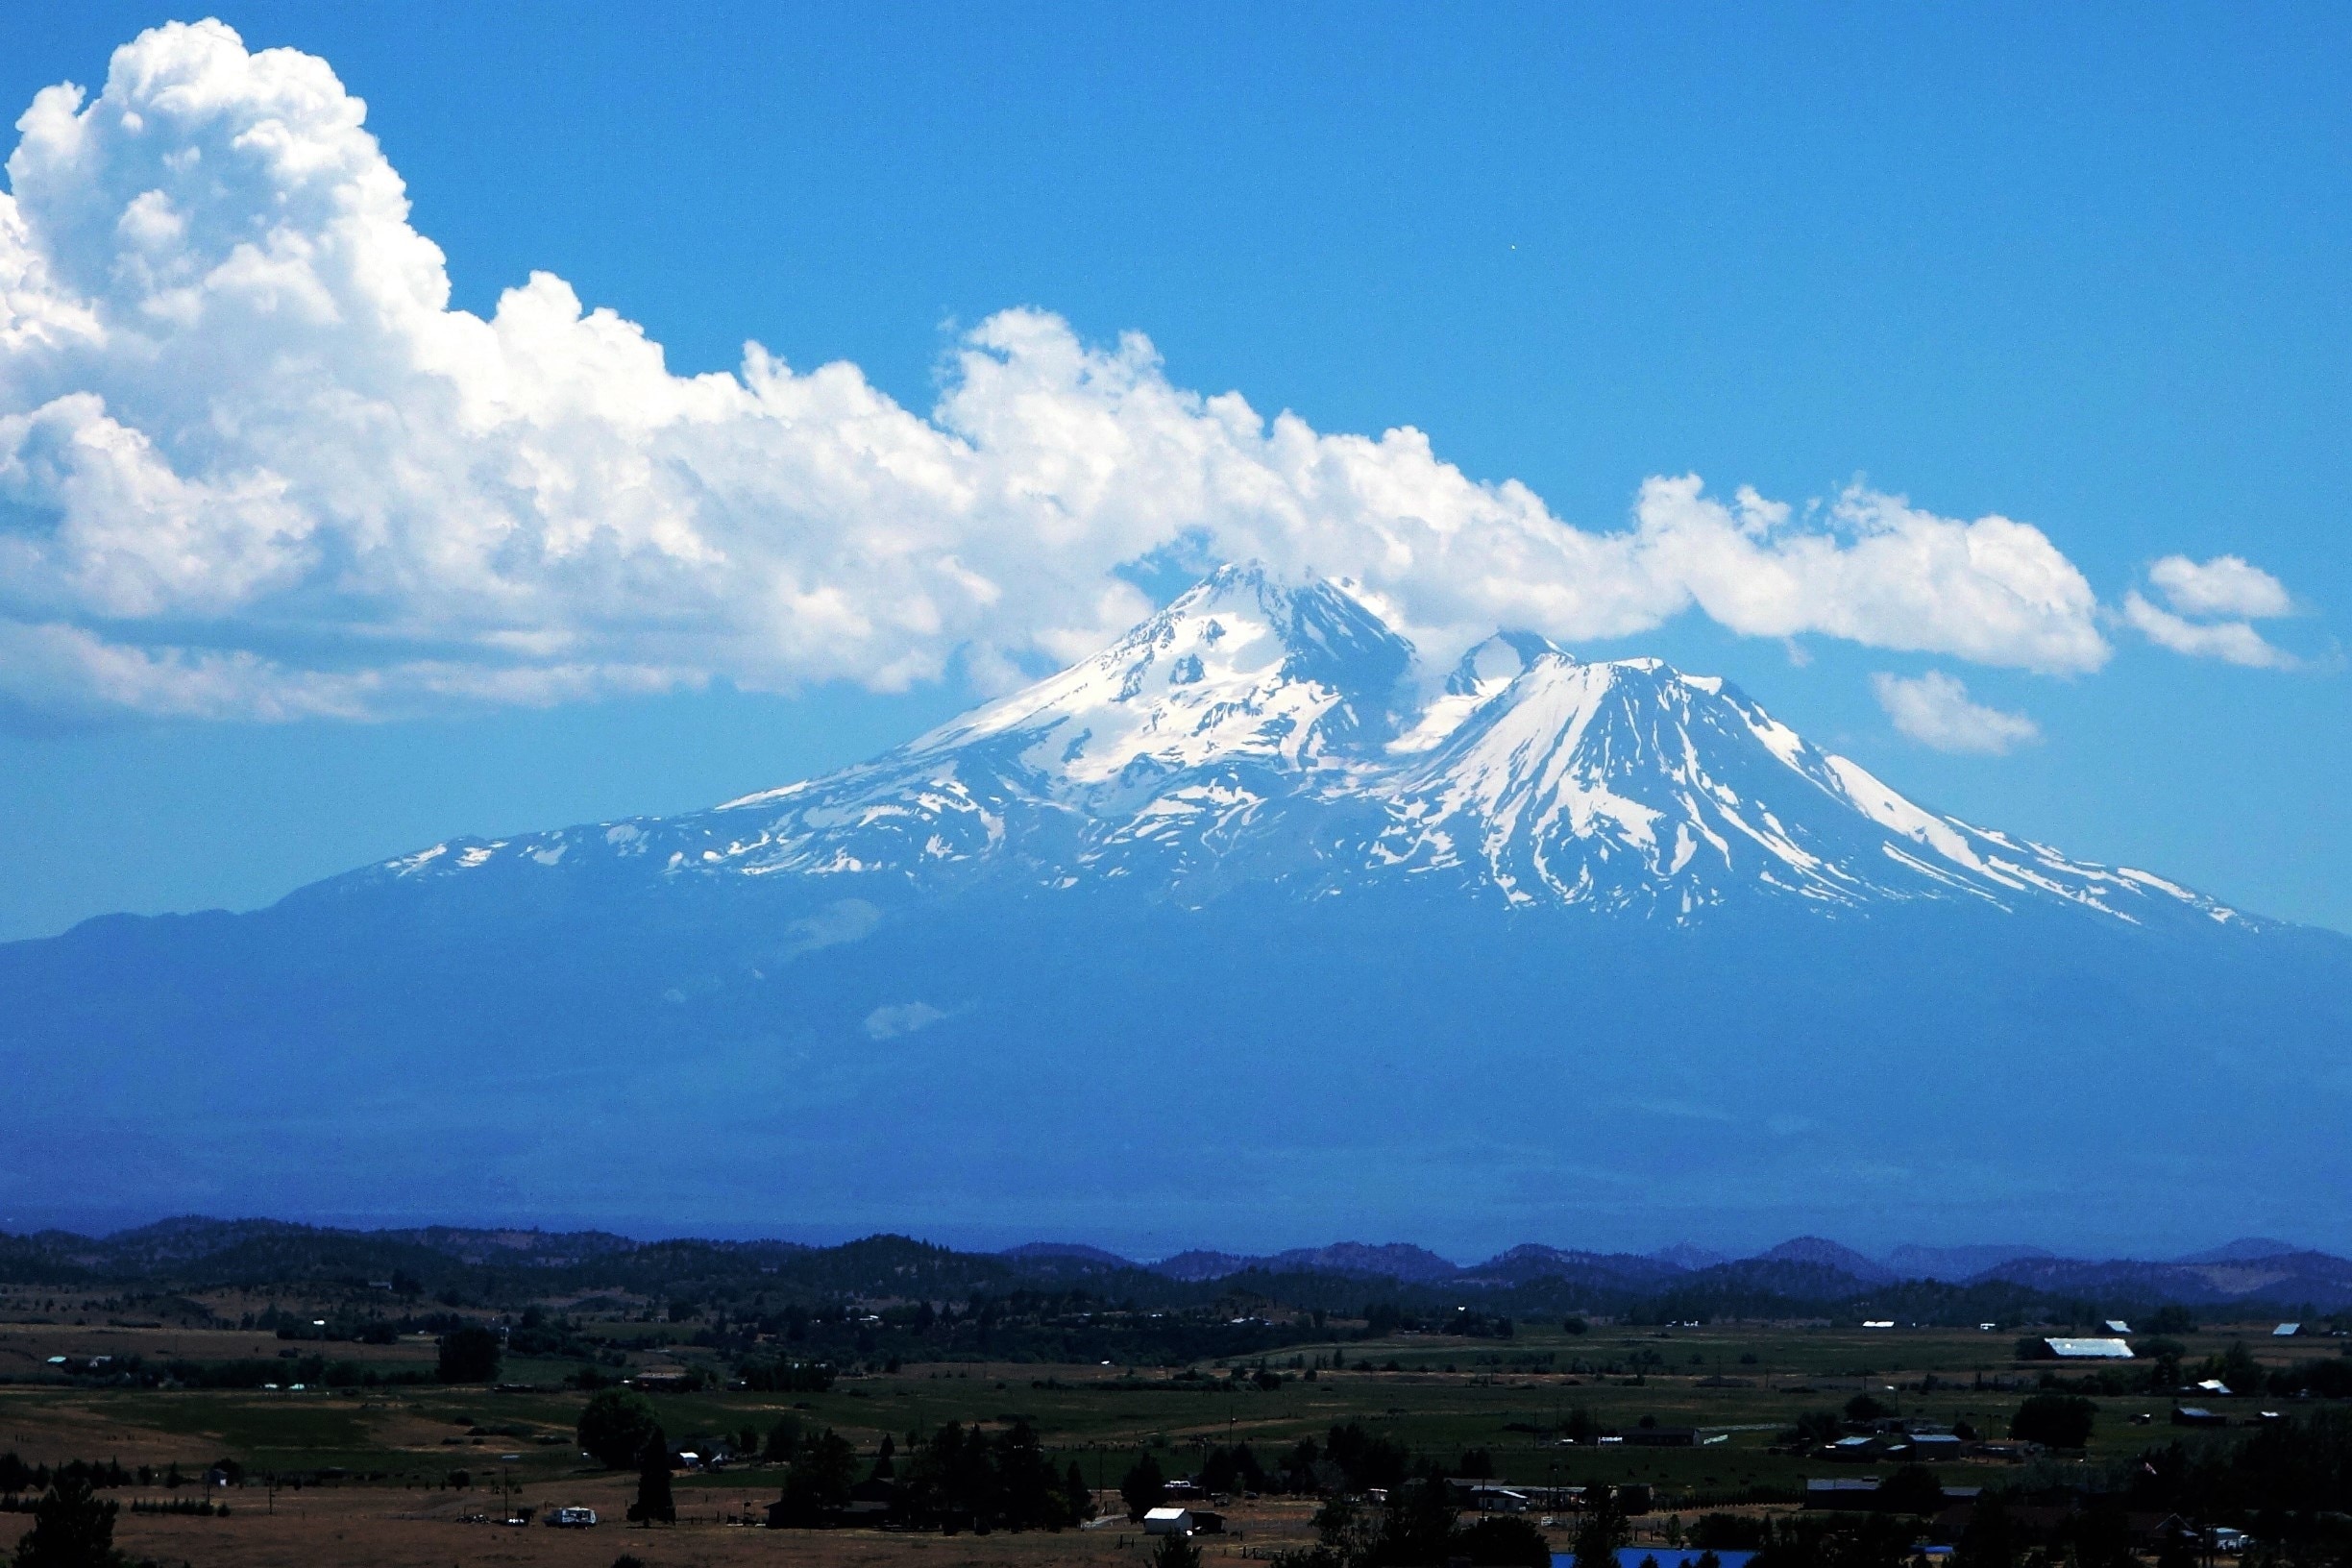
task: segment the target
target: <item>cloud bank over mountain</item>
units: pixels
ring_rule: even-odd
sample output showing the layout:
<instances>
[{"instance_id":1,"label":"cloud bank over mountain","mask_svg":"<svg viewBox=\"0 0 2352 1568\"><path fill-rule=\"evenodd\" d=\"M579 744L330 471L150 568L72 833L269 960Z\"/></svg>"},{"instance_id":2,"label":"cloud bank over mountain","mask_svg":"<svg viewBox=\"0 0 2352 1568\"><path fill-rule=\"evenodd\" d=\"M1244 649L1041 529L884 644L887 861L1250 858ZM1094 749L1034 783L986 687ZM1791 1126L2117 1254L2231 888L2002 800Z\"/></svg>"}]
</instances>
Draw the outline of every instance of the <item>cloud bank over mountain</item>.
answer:
<instances>
[{"instance_id":1,"label":"cloud bank over mountain","mask_svg":"<svg viewBox=\"0 0 2352 1568\"><path fill-rule=\"evenodd\" d=\"M739 373L675 377L643 329L538 272L483 318L452 308L444 253L410 225L405 188L327 61L287 49L250 52L226 25L159 27L116 52L101 91L51 86L25 112L0 204L0 709L53 718L134 714L248 720L381 717L459 702L536 703L722 680L769 691L837 679L889 691L941 676L959 658L984 686L1090 652L1151 607L1130 576L1139 562L1253 558L1340 577L1438 663L1503 625L1571 641L1636 634L1692 608L1747 636L1818 636L2050 674L2095 672L2112 655L2099 599L2083 574L2039 527L2000 516L1949 519L1858 486L1802 513L1744 489L1724 500L1692 476L1651 478L1616 531L1571 527L1522 483L1472 481L1410 428L1346 435L1171 384L1146 338L1090 346L1051 313L1010 309L965 334L931 412L902 408L846 362L799 371L748 343ZM2132 594L2121 616L2164 647L2252 664L2287 662L2243 619L2284 612L2285 589L2243 560L2166 558L2149 576L2173 611Z\"/></svg>"}]
</instances>

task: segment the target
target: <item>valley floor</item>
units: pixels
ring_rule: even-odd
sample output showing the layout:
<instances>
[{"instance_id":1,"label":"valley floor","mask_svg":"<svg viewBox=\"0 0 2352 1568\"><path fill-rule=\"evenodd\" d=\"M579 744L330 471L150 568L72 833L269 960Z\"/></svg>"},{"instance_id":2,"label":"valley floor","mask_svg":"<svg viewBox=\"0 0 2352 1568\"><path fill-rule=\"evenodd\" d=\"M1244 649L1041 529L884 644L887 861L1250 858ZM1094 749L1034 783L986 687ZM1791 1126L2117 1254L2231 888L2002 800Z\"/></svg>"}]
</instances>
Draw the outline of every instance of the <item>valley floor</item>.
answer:
<instances>
[{"instance_id":1,"label":"valley floor","mask_svg":"<svg viewBox=\"0 0 2352 1568\"><path fill-rule=\"evenodd\" d=\"M1465 1451L1483 1450L1500 1477L1522 1483L1643 1482L1656 1489L1656 1509L1637 1521L1637 1540L1663 1544L1700 1511L1787 1511L1810 1477L1884 1475L1892 1466L1833 1466L1784 1442L1801 1414L1837 1409L1865 1392L1912 1417L2000 1436L2046 1365L2016 1362L2011 1335L1927 1328L1888 1332L1725 1324L1666 1330L1596 1327L1580 1337L1531 1325L1509 1343L1418 1335L1348 1344L1349 1369L1280 1384L1170 1386L1164 1372L1008 1363L916 1363L804 1396L713 1390L652 1395L671 1434L760 1433L783 1417L839 1432L858 1449L861 1475L884 1436L932 1432L946 1421L1034 1424L1058 1470L1075 1462L1110 1510L1124 1469L1147 1450L1171 1477L1194 1471L1208 1446L1246 1441L1267 1459L1351 1420L1453 1470ZM1133 1527L960 1536L754 1528L780 1486L781 1467L755 1463L676 1478L677 1526L648 1531L623 1524L636 1477L587 1466L572 1433L585 1395L546 1383L502 1390L426 1384L342 1392L104 1388L38 1379L0 1384L0 1447L31 1464L112 1460L147 1480L105 1491L123 1506L116 1541L133 1558L200 1568L524 1563L605 1568L625 1552L649 1564L792 1563L835 1568L961 1568L961 1564L1143 1564L1147 1553ZM2165 1397L2101 1397L2091 1447L2084 1457L1976 1458L1938 1466L1947 1486L2062 1484L2176 1437L2220 1445L2238 1434L2171 1428ZM0 1363L45 1370L49 1355L245 1355L275 1340L160 1328L0 1324ZM1311 1500L1268 1497L1227 1505L1228 1534L1201 1538L1210 1564L1311 1541ZM1555 1435L1580 1412L1599 1430L1698 1427L1702 1446L1562 1445ZM2268 1361L2335 1350L2334 1343L2269 1344L2246 1324L2187 1335L2192 1360L2245 1343ZM497 1525L511 1505L593 1507L606 1522L585 1531ZM406 1343L359 1349L387 1370L430 1365L430 1345ZM228 1517L154 1514L132 1506L206 1497L228 1502ZM208 1489L203 1471L223 1458L244 1467L241 1484ZM2217 1401L2234 1427L2255 1424L2262 1400ZM1565 1515L1546 1534L1564 1552L1574 1522ZM0 1513L0 1546L31 1523ZM533 1362L510 1362L505 1375L536 1382ZM1602 1360L1618 1370L1545 1371Z\"/></svg>"}]
</instances>

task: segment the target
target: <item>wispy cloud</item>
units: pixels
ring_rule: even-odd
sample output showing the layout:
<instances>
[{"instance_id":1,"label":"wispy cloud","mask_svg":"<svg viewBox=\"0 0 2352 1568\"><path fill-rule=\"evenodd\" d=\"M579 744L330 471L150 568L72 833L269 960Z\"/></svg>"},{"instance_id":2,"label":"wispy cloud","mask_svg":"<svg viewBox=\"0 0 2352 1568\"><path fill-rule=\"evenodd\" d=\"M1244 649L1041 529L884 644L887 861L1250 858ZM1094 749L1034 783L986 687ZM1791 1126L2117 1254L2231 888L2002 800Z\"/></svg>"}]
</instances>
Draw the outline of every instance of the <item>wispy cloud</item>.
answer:
<instances>
[{"instance_id":1,"label":"wispy cloud","mask_svg":"<svg viewBox=\"0 0 2352 1568\"><path fill-rule=\"evenodd\" d=\"M1878 701L1899 732L1934 749L1963 753L2002 754L2040 738L2039 728L2029 717L1982 704L1972 699L1963 680L1939 671L1930 671L1915 678L1882 673L1872 675L1872 685Z\"/></svg>"},{"instance_id":2,"label":"wispy cloud","mask_svg":"<svg viewBox=\"0 0 2352 1568\"><path fill-rule=\"evenodd\" d=\"M924 1002L891 1004L876 1008L864 1019L864 1031L873 1041L884 1041L916 1032L947 1017L948 1013Z\"/></svg>"},{"instance_id":3,"label":"wispy cloud","mask_svg":"<svg viewBox=\"0 0 2352 1568\"><path fill-rule=\"evenodd\" d=\"M2122 612L2124 620L2157 645L2189 656L2216 658L2249 668L2290 669L2299 661L2268 641L2246 621L2193 622L2156 605L2135 590L2126 596Z\"/></svg>"},{"instance_id":4,"label":"wispy cloud","mask_svg":"<svg viewBox=\"0 0 2352 1568\"><path fill-rule=\"evenodd\" d=\"M2177 553L2159 559L2148 568L2148 581L2170 607L2160 606L2136 590L2126 594L2121 618L2157 645L2189 656L2216 658L2249 668L2291 669L2301 661L2268 641L2251 624L2252 620L2282 617L2293 611L2291 598L2278 578L2238 555L2223 554L2199 563Z\"/></svg>"},{"instance_id":5,"label":"wispy cloud","mask_svg":"<svg viewBox=\"0 0 2352 1568\"><path fill-rule=\"evenodd\" d=\"M2237 555L2225 554L2199 563L2178 554L2163 557L2150 566L2147 576L2175 611L2185 615L2208 617L2274 618L2290 613L2291 600L2280 579Z\"/></svg>"}]
</instances>

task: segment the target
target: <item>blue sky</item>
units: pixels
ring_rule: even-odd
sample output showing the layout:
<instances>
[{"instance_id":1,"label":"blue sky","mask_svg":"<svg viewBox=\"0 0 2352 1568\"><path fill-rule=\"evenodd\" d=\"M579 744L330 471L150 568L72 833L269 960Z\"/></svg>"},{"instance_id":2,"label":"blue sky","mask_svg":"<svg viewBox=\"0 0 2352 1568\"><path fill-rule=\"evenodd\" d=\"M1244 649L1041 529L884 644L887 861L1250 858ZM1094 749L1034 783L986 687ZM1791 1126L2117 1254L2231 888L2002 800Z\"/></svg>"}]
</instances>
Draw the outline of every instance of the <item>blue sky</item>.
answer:
<instances>
[{"instance_id":1,"label":"blue sky","mask_svg":"<svg viewBox=\"0 0 2352 1568\"><path fill-rule=\"evenodd\" d=\"M1097 411L1041 367L1076 343L1094 381L1242 397L1331 438L1411 426L1474 486L1521 480L1559 523L1597 536L1629 530L1646 479L1697 473L1726 504L1741 485L1788 505L1797 536L1958 541L1989 515L2027 525L2094 599L1976 637L1974 612L1937 600L1911 636L1884 599L1804 588L1801 630L1776 635L1755 608L1579 607L1545 628L1591 654L1652 652L1732 678L1802 731L1942 810L2165 873L2254 910L2352 930L2352 722L2342 648L2352 566L2339 511L2352 487L2350 18L2340 9L1803 9L686 8L221 6L247 49L291 46L332 65L445 261L452 307L487 319L538 270L644 331L677 376L739 371L747 338L789 366L796 429L847 426L870 394L920 417L960 390L968 438L1047 400L1055 419ZM0 532L135 526L165 483L193 541L106 577L133 545L0 557L0 620L56 632L0 649L0 938L45 934L100 912L254 906L315 877L447 836L692 807L870 753L1115 623L1122 604L1088 597L1102 560L1186 521L1115 500L1082 551L1011 510L959 540L992 589L968 602L931 578L876 587L938 624L826 639L827 606L870 585L840 551L777 550L754 576L631 565L414 585L445 537L353 590L354 543L306 510L362 507L327 477L254 478L299 449L416 472L477 459L462 433L356 446L339 396L357 387L413 431L437 408L411 365L388 381L342 312L298 332L171 337L159 282L126 305L121 196L184 166L119 139L98 163L49 154L11 187L57 256L55 300L106 296L109 341L0 374L0 418L52 411L26 441L145 440L160 468L0 499ZM0 4L0 100L15 114L52 83L106 84L109 53L170 12ZM708 443L642 451L714 500L686 524L747 558L767 505L805 505L804 532L861 520L740 469L792 464L714 415ZM1438 633L1522 607L1473 547L1499 523L1462 500L1463 567L1386 584ZM645 385L690 404L540 298L509 319L553 387ZM632 412L563 408L529 456L601 495ZM159 277L216 221L284 194L256 176L143 230ZM1294 539L1244 519L1216 533L1346 557L1351 513ZM954 356L1011 307L1036 310L984 344L1017 386L991 393ZM266 450L219 412L286 398ZM1071 453L1028 429L1019 483ZM662 517L603 520L663 548ZM275 322L301 308L291 284L265 281ZM860 367L856 387L804 379L835 360ZM1146 334L1158 366L1118 357L1124 332ZM2256 664L2212 655L2243 624Z\"/></svg>"}]
</instances>

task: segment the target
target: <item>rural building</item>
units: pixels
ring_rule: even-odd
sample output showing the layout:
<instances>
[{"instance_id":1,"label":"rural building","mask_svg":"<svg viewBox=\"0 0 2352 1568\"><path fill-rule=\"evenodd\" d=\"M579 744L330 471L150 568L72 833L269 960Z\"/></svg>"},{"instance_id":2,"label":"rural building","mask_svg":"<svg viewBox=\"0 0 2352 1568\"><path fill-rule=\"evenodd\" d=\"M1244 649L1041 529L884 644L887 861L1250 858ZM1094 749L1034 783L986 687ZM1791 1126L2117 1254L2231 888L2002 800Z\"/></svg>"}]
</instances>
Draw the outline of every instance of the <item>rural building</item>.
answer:
<instances>
[{"instance_id":1,"label":"rural building","mask_svg":"<svg viewBox=\"0 0 2352 1568\"><path fill-rule=\"evenodd\" d=\"M1191 1509L1163 1507L1150 1509L1144 1514L1143 1525L1144 1533L1148 1535L1173 1535L1188 1537L1194 1533L1195 1524Z\"/></svg>"},{"instance_id":2,"label":"rural building","mask_svg":"<svg viewBox=\"0 0 2352 1568\"><path fill-rule=\"evenodd\" d=\"M2299 1322L2282 1322L2277 1325L2272 1332L2274 1337L2288 1337L2296 1335L2299 1332L2300 1326Z\"/></svg>"},{"instance_id":3,"label":"rural building","mask_svg":"<svg viewBox=\"0 0 2352 1568\"><path fill-rule=\"evenodd\" d=\"M1803 1507L1809 1510L1869 1511L1877 1509L1880 1480L1874 1478L1807 1479ZM1945 1507L1971 1505L1981 1495L1982 1488L1972 1486L1956 1487L1948 1485L1941 1488Z\"/></svg>"},{"instance_id":4,"label":"rural building","mask_svg":"<svg viewBox=\"0 0 2352 1568\"><path fill-rule=\"evenodd\" d=\"M1629 1446L1669 1447L1699 1447L1700 1439L1697 1429L1689 1427L1672 1427L1656 1426L1630 1428L1622 1433L1623 1441Z\"/></svg>"},{"instance_id":5,"label":"rural building","mask_svg":"<svg viewBox=\"0 0 2352 1568\"><path fill-rule=\"evenodd\" d=\"M2119 1337L2076 1337L2058 1336L2045 1338L2043 1342L2051 1355L2059 1359L2085 1359L2132 1360L2133 1353L2127 1341Z\"/></svg>"},{"instance_id":6,"label":"rural building","mask_svg":"<svg viewBox=\"0 0 2352 1568\"><path fill-rule=\"evenodd\" d=\"M2171 1423L2178 1426L2196 1427L2223 1427L2228 1424L2225 1416L2201 1407L2175 1407L2171 1413Z\"/></svg>"}]
</instances>

